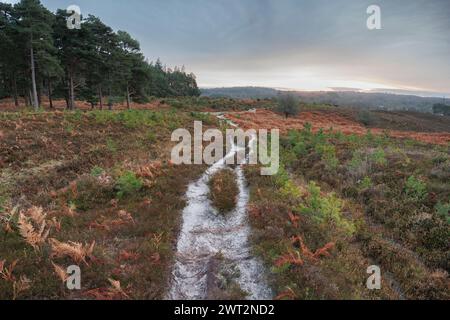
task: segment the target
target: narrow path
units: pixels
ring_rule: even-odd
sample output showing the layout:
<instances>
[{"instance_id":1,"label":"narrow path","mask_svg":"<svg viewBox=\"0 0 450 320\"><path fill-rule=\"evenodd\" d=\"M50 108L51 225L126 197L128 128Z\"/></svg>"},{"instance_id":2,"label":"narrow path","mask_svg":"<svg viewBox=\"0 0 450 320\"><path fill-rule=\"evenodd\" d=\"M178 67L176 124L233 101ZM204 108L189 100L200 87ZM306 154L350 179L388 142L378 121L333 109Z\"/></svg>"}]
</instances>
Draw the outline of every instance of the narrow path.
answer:
<instances>
[{"instance_id":1,"label":"narrow path","mask_svg":"<svg viewBox=\"0 0 450 320\"><path fill-rule=\"evenodd\" d=\"M249 199L249 192L246 186L245 178L242 167L238 166L235 170L239 192L237 206L230 214L225 216L218 213L208 198L209 190L208 182L213 174L226 167L225 160L232 157L240 150L235 144L230 153L209 168L199 180L190 184L187 193L187 205L183 212L183 223L180 236L178 240L176 259L172 274L172 279L168 299L180 300L178 299L197 300L207 299L208 270L211 261L217 254L221 254L226 261L231 261L239 270L239 277L237 281L243 291L248 292L248 299L257 300L267 300L273 297L272 292L266 282L264 268L262 262L252 256L251 247L248 240L250 232L250 227L248 223L247 206Z\"/></svg>"}]
</instances>

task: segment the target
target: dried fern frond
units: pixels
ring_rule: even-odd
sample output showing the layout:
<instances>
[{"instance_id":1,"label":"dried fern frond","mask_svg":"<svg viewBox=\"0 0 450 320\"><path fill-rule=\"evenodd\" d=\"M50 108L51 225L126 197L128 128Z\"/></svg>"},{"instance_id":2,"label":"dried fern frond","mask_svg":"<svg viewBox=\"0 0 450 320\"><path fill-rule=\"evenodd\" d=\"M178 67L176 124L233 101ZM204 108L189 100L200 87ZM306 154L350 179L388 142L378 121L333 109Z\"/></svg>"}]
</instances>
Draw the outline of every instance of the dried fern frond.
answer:
<instances>
[{"instance_id":1,"label":"dried fern frond","mask_svg":"<svg viewBox=\"0 0 450 320\"><path fill-rule=\"evenodd\" d=\"M6 281L11 281L11 282L15 280L15 278L13 274L14 269L18 262L18 260L16 260L11 263L10 264L8 268L6 266L5 268L6 260L0 260L0 277Z\"/></svg>"},{"instance_id":2,"label":"dried fern frond","mask_svg":"<svg viewBox=\"0 0 450 320\"><path fill-rule=\"evenodd\" d=\"M97 300L113 300L117 299L130 298L128 294L122 289L120 281L109 278L108 279L109 283L110 281L110 287L104 288L98 288L90 290L84 293L83 294L83 295L92 297Z\"/></svg>"},{"instance_id":3,"label":"dried fern frond","mask_svg":"<svg viewBox=\"0 0 450 320\"><path fill-rule=\"evenodd\" d=\"M299 266L303 266L304 262L300 256L300 253L297 251L289 251L288 253L280 257L274 262L277 267L281 267L287 264L292 265Z\"/></svg>"},{"instance_id":4,"label":"dried fern frond","mask_svg":"<svg viewBox=\"0 0 450 320\"><path fill-rule=\"evenodd\" d=\"M120 281L109 278L108 277L108 281L111 283L111 287L109 290L112 295L116 295L123 296L127 298L129 298L129 297L124 291L121 287L121 285Z\"/></svg>"},{"instance_id":5,"label":"dried fern frond","mask_svg":"<svg viewBox=\"0 0 450 320\"><path fill-rule=\"evenodd\" d=\"M62 219L58 220L57 221L56 217L53 217L52 220L49 221L49 224L56 229L57 232L60 232L62 227L61 224Z\"/></svg>"},{"instance_id":6,"label":"dried fern frond","mask_svg":"<svg viewBox=\"0 0 450 320\"><path fill-rule=\"evenodd\" d=\"M287 287L287 290L281 293L276 297L275 296L275 300L279 300L288 299L295 300L297 297L295 293L292 289L293 288Z\"/></svg>"},{"instance_id":7,"label":"dried fern frond","mask_svg":"<svg viewBox=\"0 0 450 320\"><path fill-rule=\"evenodd\" d=\"M53 262L52 263L52 264L54 268L55 272L64 284L67 281L68 277L68 275L64 269L64 268L58 265Z\"/></svg>"},{"instance_id":8,"label":"dried fern frond","mask_svg":"<svg viewBox=\"0 0 450 320\"><path fill-rule=\"evenodd\" d=\"M330 242L323 247L319 249L314 253L314 257L317 258L321 257L322 256L330 256L330 252L329 251L334 248L335 244L336 243Z\"/></svg>"},{"instance_id":9,"label":"dried fern frond","mask_svg":"<svg viewBox=\"0 0 450 320\"><path fill-rule=\"evenodd\" d=\"M291 212L288 213L289 219L290 221L295 228L298 228L298 222L300 221L300 217L296 215Z\"/></svg>"},{"instance_id":10,"label":"dried fern frond","mask_svg":"<svg viewBox=\"0 0 450 320\"><path fill-rule=\"evenodd\" d=\"M24 292L30 289L31 287L31 280L26 277L27 276L22 275L19 280L14 282L13 287L13 300L16 300L19 295Z\"/></svg>"},{"instance_id":11,"label":"dried fern frond","mask_svg":"<svg viewBox=\"0 0 450 320\"><path fill-rule=\"evenodd\" d=\"M47 214L43 212L43 208L41 207L37 207L33 206L25 212L25 215L30 218L33 222L39 225L40 225L45 221Z\"/></svg>"},{"instance_id":12,"label":"dried fern frond","mask_svg":"<svg viewBox=\"0 0 450 320\"><path fill-rule=\"evenodd\" d=\"M19 215L18 224L19 232L23 239L36 250L39 250L41 245L43 245L48 237L50 232L50 227L47 227L47 223L45 219L41 219L39 211L32 212L34 215L31 219L22 212ZM35 221L36 227L32 224L32 221ZM37 221L41 221L38 225Z\"/></svg>"},{"instance_id":13,"label":"dried fern frond","mask_svg":"<svg viewBox=\"0 0 450 320\"><path fill-rule=\"evenodd\" d=\"M331 242L327 244L323 247L315 251L314 253L308 248L304 242L302 237L298 236L292 238L292 244L300 243L301 252L304 257L308 258L313 261L317 261L320 257L326 256L330 256L330 255L329 251L334 248L335 244L335 243Z\"/></svg>"},{"instance_id":14,"label":"dried fern frond","mask_svg":"<svg viewBox=\"0 0 450 320\"><path fill-rule=\"evenodd\" d=\"M60 258L63 257L67 257L67 256L71 258L77 263L83 262L87 264L86 258L91 257L95 246L95 240L90 245L73 242L64 243L53 238L48 240L52 248L52 257L56 257Z\"/></svg>"},{"instance_id":15,"label":"dried fern frond","mask_svg":"<svg viewBox=\"0 0 450 320\"><path fill-rule=\"evenodd\" d=\"M131 213L128 212L124 210L120 210L118 213L119 218L123 220L124 221L128 221L134 223L135 223L134 219Z\"/></svg>"}]
</instances>

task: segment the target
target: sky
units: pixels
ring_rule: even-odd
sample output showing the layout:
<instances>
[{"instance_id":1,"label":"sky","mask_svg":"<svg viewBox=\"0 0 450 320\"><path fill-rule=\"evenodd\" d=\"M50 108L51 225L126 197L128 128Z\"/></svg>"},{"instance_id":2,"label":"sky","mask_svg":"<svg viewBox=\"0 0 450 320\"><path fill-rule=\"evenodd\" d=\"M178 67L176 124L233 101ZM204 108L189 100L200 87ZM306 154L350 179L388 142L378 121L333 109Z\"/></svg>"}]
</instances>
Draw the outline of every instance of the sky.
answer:
<instances>
[{"instance_id":1,"label":"sky","mask_svg":"<svg viewBox=\"0 0 450 320\"><path fill-rule=\"evenodd\" d=\"M423 95L445 95L450 97L450 0L211 0L42 0L43 4L52 11L74 4L80 7L83 15L92 14L99 17L114 29L127 31L141 43L141 49L150 61L159 58L169 66L185 65L187 71L194 72L200 87L260 86L301 90L324 90L348 88L406 93L411 91ZM366 22L369 17L367 8L375 3L381 10L381 30L368 30Z\"/></svg>"}]
</instances>

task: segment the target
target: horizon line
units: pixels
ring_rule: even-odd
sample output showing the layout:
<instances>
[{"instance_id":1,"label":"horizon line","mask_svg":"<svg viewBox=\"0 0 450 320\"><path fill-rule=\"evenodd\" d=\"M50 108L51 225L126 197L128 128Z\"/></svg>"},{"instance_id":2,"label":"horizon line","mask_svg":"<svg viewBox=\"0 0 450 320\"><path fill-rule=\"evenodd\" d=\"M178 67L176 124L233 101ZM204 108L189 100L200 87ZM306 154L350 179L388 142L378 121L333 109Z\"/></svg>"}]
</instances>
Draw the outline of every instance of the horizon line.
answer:
<instances>
[{"instance_id":1,"label":"horizon line","mask_svg":"<svg viewBox=\"0 0 450 320\"><path fill-rule=\"evenodd\" d=\"M312 90L293 88L274 87L266 86L251 86L253 85L245 86L201 86L200 84L199 89L224 89L247 88L254 88L269 89L278 91L293 92L305 92L309 93L320 92L333 92L340 93L344 92L363 93L382 93L386 94L410 96L415 96L425 98L441 98L450 99L450 93L430 91L399 89L392 88L388 89L384 88L376 89L364 89L347 87L335 88L327 88L319 90Z\"/></svg>"}]
</instances>

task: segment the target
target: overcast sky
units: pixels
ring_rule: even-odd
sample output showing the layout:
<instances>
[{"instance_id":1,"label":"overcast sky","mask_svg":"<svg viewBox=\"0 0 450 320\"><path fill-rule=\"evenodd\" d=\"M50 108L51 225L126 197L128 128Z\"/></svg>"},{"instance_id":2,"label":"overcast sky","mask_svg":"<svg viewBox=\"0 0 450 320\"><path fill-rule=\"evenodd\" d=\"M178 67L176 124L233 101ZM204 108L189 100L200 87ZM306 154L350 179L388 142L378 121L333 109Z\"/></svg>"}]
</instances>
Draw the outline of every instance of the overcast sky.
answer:
<instances>
[{"instance_id":1,"label":"overcast sky","mask_svg":"<svg viewBox=\"0 0 450 320\"><path fill-rule=\"evenodd\" d=\"M116 30L122 29L127 31L140 41L143 52L151 61L159 57L169 66L182 65L197 75L199 85L204 87L231 86L258 86L310 90L322 90L332 87L346 87L366 89L383 88L450 93L450 0L274 0L56 0L42 0L43 4L53 11L57 8L65 8L71 4L79 5L84 16L90 13L98 16ZM366 7L374 3L381 7L382 30L368 30L366 23L368 16Z\"/></svg>"}]
</instances>

